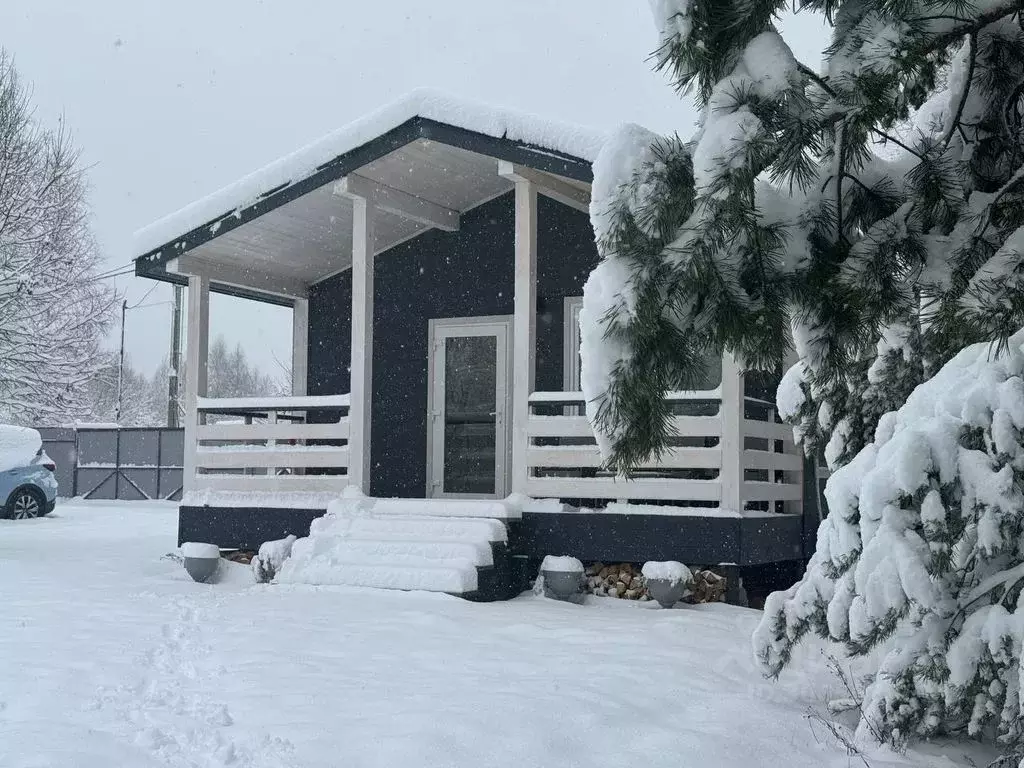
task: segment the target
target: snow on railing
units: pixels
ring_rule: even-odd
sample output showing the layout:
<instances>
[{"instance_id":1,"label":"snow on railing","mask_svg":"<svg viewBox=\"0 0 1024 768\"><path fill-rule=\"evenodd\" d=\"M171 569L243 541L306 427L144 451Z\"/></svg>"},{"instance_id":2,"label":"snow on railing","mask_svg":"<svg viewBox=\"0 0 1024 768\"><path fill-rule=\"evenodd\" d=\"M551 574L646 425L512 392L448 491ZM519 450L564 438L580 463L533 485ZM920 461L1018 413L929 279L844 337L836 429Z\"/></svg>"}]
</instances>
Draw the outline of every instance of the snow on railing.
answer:
<instances>
[{"instance_id":1,"label":"snow on railing","mask_svg":"<svg viewBox=\"0 0 1024 768\"><path fill-rule=\"evenodd\" d=\"M197 407L199 411L214 412L222 412L244 410L260 411L265 410L284 411L318 409L332 409L350 406L350 394L324 396L262 397L211 398L203 397L197 398Z\"/></svg>"},{"instance_id":2,"label":"snow on railing","mask_svg":"<svg viewBox=\"0 0 1024 768\"><path fill-rule=\"evenodd\" d=\"M743 401L756 406L750 414L722 412L727 408L742 410L741 404L723 404L721 389L670 393L665 399L678 404L671 419L674 435L663 454L637 469L628 481L606 470L583 409L585 402L582 392L535 392L529 398L531 412L527 424L527 495L568 499L610 499L656 501L676 501L714 506L727 498L737 498L737 493L723 494L723 483L740 485L738 497L745 511L781 511L781 505L800 501L802 497L802 458L793 444L791 428L776 421L773 402L746 397Z\"/></svg>"},{"instance_id":3,"label":"snow on railing","mask_svg":"<svg viewBox=\"0 0 1024 768\"><path fill-rule=\"evenodd\" d=\"M529 395L530 404L553 403L585 403L586 399L582 391L536 391ZM686 391L672 391L665 394L665 401L708 401L721 399L721 387L710 390Z\"/></svg>"},{"instance_id":4,"label":"snow on railing","mask_svg":"<svg viewBox=\"0 0 1024 768\"><path fill-rule=\"evenodd\" d=\"M326 396L210 398L198 398L194 453L194 489L204 491L332 492L342 490L347 483L349 423L347 412L351 398L346 394ZM231 421L213 422L217 416L235 416Z\"/></svg>"}]
</instances>

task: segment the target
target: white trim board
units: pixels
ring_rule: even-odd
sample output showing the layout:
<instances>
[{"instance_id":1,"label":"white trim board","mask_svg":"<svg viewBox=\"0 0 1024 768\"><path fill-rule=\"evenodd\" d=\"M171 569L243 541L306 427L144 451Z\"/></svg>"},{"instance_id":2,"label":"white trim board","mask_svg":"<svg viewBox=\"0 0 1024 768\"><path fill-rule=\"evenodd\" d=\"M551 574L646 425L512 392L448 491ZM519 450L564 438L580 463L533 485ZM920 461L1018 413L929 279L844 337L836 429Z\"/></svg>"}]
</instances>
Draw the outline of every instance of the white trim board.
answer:
<instances>
[{"instance_id":1,"label":"white trim board","mask_svg":"<svg viewBox=\"0 0 1024 768\"><path fill-rule=\"evenodd\" d=\"M575 392L580 391L580 363L579 352L581 340L579 322L579 316L583 301L582 296L568 296L563 298L563 391L568 392Z\"/></svg>"}]
</instances>

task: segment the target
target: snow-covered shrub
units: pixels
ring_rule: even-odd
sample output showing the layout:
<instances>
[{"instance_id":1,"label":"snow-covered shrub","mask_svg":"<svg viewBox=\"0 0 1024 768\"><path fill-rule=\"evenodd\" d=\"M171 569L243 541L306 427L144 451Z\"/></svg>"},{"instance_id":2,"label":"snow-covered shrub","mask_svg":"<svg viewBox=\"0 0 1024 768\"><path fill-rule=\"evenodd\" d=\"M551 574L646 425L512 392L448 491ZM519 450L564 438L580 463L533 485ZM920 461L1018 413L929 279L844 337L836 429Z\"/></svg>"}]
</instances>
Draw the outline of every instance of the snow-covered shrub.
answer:
<instances>
[{"instance_id":1,"label":"snow-covered shrub","mask_svg":"<svg viewBox=\"0 0 1024 768\"><path fill-rule=\"evenodd\" d=\"M283 539L266 542L261 545L256 556L251 561L251 567L257 582L268 583L274 579L283 564L291 554L292 547L297 537L292 534Z\"/></svg>"},{"instance_id":2,"label":"snow-covered shrub","mask_svg":"<svg viewBox=\"0 0 1024 768\"><path fill-rule=\"evenodd\" d=\"M1024 330L1001 351L986 343L965 348L932 378L916 388L902 408L882 416L874 440L829 478L825 493L831 514L819 528L816 552L803 579L791 589L771 595L753 640L756 655L766 675L778 676L790 660L795 645L809 633L844 643L849 655L864 656L877 649L882 651L873 681L865 693L862 728L898 743L910 736L962 731L975 735L995 734L1011 744L1021 741L1021 648L1024 635L1024 377Z\"/></svg>"}]
</instances>

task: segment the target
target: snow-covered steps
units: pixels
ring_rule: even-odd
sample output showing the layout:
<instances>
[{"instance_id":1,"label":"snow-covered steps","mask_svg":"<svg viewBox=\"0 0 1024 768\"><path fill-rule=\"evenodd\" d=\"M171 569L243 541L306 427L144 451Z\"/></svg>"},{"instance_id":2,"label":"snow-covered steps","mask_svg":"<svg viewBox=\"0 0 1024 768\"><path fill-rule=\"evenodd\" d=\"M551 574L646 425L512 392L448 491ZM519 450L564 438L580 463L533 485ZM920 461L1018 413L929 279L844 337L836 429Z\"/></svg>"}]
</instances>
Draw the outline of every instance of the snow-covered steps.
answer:
<instances>
[{"instance_id":1,"label":"snow-covered steps","mask_svg":"<svg viewBox=\"0 0 1024 768\"><path fill-rule=\"evenodd\" d=\"M370 540L402 540L408 538L419 540L453 542L507 542L507 528L500 520L472 518L454 519L419 517L394 517L385 518L367 517L351 519L348 525L348 538Z\"/></svg>"},{"instance_id":2,"label":"snow-covered steps","mask_svg":"<svg viewBox=\"0 0 1024 768\"><path fill-rule=\"evenodd\" d=\"M332 542L330 557L335 562L374 564L385 562L393 564L414 564L418 563L477 567L494 565L491 544L485 541L414 540L399 538L380 539L343 537Z\"/></svg>"},{"instance_id":3,"label":"snow-covered steps","mask_svg":"<svg viewBox=\"0 0 1024 768\"><path fill-rule=\"evenodd\" d=\"M427 561L406 560L402 565L390 561L376 564L329 559L314 560L305 564L300 568L288 568L292 562L290 558L276 579L280 583L297 583L323 585L352 586L401 590L420 590L463 594L475 592L479 586L476 569L466 561L460 564L438 564Z\"/></svg>"},{"instance_id":4,"label":"snow-covered steps","mask_svg":"<svg viewBox=\"0 0 1024 768\"><path fill-rule=\"evenodd\" d=\"M332 509L339 511L346 508L353 510L370 508L375 516L384 517L388 516L446 518L487 518L495 520L512 520L521 518L521 506L514 498L498 500L477 499L426 499L374 498L349 496L332 504Z\"/></svg>"},{"instance_id":5,"label":"snow-covered steps","mask_svg":"<svg viewBox=\"0 0 1024 768\"><path fill-rule=\"evenodd\" d=\"M313 521L309 537L296 541L276 580L280 583L351 586L444 592L478 600L507 599L519 591L514 563L507 546L508 532L505 523L518 517L518 508L505 502L459 502L421 500L373 499L352 494L331 504L326 515Z\"/></svg>"}]
</instances>

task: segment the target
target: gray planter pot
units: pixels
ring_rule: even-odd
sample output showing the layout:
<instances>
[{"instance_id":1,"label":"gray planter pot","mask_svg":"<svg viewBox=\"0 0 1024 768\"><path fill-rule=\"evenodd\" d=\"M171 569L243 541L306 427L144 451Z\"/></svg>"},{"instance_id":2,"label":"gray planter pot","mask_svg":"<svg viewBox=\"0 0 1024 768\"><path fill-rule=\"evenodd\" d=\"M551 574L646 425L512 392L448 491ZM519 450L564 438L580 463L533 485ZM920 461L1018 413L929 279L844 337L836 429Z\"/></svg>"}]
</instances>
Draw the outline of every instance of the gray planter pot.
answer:
<instances>
[{"instance_id":1,"label":"gray planter pot","mask_svg":"<svg viewBox=\"0 0 1024 768\"><path fill-rule=\"evenodd\" d=\"M645 580L650 596L663 608L670 608L678 602L686 594L687 584L685 581L675 581L663 578L647 578Z\"/></svg>"},{"instance_id":2,"label":"gray planter pot","mask_svg":"<svg viewBox=\"0 0 1024 768\"><path fill-rule=\"evenodd\" d=\"M205 583L209 581L217 571L220 563L221 558L191 557L184 557L184 567L193 580L200 583Z\"/></svg>"},{"instance_id":3,"label":"gray planter pot","mask_svg":"<svg viewBox=\"0 0 1024 768\"><path fill-rule=\"evenodd\" d=\"M582 596L581 592L583 576L582 572L575 572L542 570L545 589L551 597L560 600L574 602L582 602Z\"/></svg>"}]
</instances>

